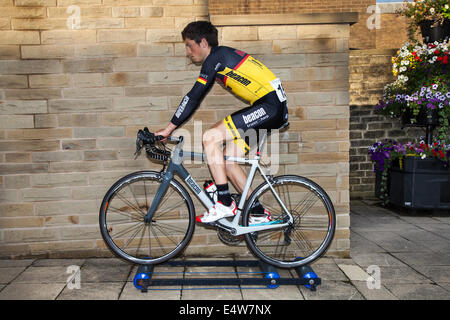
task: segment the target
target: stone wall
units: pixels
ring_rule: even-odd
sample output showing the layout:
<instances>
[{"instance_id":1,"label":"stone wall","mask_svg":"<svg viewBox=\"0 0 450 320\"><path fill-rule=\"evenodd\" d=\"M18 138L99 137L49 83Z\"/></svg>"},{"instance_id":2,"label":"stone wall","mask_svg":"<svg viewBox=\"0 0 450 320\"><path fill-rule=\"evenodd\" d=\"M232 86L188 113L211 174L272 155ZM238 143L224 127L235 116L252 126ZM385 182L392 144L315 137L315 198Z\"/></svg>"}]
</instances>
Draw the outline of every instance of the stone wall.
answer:
<instances>
[{"instance_id":1,"label":"stone wall","mask_svg":"<svg viewBox=\"0 0 450 320\"><path fill-rule=\"evenodd\" d=\"M169 121L183 96L191 88L200 70L186 59L180 31L189 21L208 18L207 0L135 0L126 2L114 0L83 0L1 1L0 80L0 256L98 256L107 253L98 229L98 211L104 193L115 180L130 172L147 169L159 170L162 166L141 157L134 161L135 136L138 129L147 126L153 131L161 128ZM348 62L349 22L339 21L339 16L327 15L328 22L320 25L301 25L301 19L288 25L268 25L265 20L256 25L243 27L235 23L218 23L221 43L237 47L259 58L281 78L287 92L290 109L290 130L280 136L280 165L277 174L294 173L308 176L323 186L332 197L338 216L336 237L328 253L345 257L349 252L349 123ZM194 121L202 121L200 125L203 130L244 105L216 85L190 121L174 134L190 134L197 143L186 145L197 151L201 150L200 135L194 129ZM188 252L196 253L245 252L245 248L230 248L220 243L214 231L198 227ZM191 164L187 168L198 182L210 176L205 165ZM196 202L197 215L205 209ZM80 9L79 25L73 12Z\"/></svg>"},{"instance_id":2,"label":"stone wall","mask_svg":"<svg viewBox=\"0 0 450 320\"><path fill-rule=\"evenodd\" d=\"M303 0L280 0L276 1L268 0L251 1L245 0L231 0L227 1L215 0L209 0L210 11L212 15L246 15L269 14L277 14L296 13L300 14L317 13L356 12L359 14L358 21L351 26L350 33L350 47L364 49L376 47L376 30L367 28L367 21L372 14L369 7L375 5L376 0L350 0L346 1L332 0L317 1Z\"/></svg>"}]
</instances>

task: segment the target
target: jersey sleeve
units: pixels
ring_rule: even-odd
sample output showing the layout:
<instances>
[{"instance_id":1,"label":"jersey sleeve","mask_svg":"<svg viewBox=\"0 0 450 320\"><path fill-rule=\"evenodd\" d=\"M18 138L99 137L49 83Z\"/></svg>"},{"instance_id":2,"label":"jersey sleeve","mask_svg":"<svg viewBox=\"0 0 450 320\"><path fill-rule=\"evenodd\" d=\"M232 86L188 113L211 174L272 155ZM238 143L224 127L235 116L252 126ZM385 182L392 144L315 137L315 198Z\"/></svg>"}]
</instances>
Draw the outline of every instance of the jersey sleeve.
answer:
<instances>
[{"instance_id":1,"label":"jersey sleeve","mask_svg":"<svg viewBox=\"0 0 450 320\"><path fill-rule=\"evenodd\" d=\"M171 121L174 125L179 126L183 124L194 112L196 110L207 93L213 85L215 80L216 70L214 63L208 59L203 63L203 65L200 74L192 89L185 95L172 118Z\"/></svg>"}]
</instances>

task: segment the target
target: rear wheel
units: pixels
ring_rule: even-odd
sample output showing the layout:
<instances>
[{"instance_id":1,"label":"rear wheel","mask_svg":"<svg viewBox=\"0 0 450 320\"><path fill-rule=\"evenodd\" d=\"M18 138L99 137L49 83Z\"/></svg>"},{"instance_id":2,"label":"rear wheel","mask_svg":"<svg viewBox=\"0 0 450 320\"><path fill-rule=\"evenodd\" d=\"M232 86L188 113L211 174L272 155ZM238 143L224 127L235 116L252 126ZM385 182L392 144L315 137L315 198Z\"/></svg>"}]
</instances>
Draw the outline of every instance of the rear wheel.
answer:
<instances>
[{"instance_id":1,"label":"rear wheel","mask_svg":"<svg viewBox=\"0 0 450 320\"><path fill-rule=\"evenodd\" d=\"M336 219L333 205L329 197L321 187L309 179L293 175L273 177L271 184L281 200L294 219L292 224L286 227L245 234L245 240L248 246L258 258L277 267L288 268L298 267L310 263L319 258L326 250L334 237ZM269 211L272 217L272 223L287 221L288 217L266 181L257 187L252 194L246 204L243 215L243 226L249 226L252 205L258 199L264 208Z\"/></svg>"},{"instance_id":2,"label":"rear wheel","mask_svg":"<svg viewBox=\"0 0 450 320\"><path fill-rule=\"evenodd\" d=\"M195 225L195 210L191 197L183 186L177 181L172 179L168 187L150 221L146 222L144 218L160 185L162 177L159 172L147 171L133 173L124 177L115 183L106 194L101 205L99 216L100 228L103 239L111 251L124 260L137 264L155 264L164 262L176 256L187 246L193 234Z\"/></svg>"}]
</instances>

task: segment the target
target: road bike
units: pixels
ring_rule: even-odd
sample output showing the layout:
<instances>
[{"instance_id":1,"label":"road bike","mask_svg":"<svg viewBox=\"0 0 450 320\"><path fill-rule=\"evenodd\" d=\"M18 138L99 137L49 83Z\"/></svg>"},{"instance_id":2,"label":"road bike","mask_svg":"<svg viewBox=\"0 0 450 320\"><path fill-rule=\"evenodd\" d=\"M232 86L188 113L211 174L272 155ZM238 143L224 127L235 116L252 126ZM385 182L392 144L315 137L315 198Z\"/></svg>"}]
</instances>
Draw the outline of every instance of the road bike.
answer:
<instances>
[{"instance_id":1,"label":"road bike","mask_svg":"<svg viewBox=\"0 0 450 320\"><path fill-rule=\"evenodd\" d=\"M193 237L195 226L195 210L194 203L189 193L179 180L180 177L207 210L214 205L213 199L198 184L183 165L185 159L197 159L206 160L205 154L201 153L183 151L183 137L168 136L166 144L162 142L163 136L156 136L146 128L138 131L136 145L136 155L145 147L147 155L154 160L162 161L163 167L161 171L141 171L132 173L118 180L107 192L100 207L99 222L102 236L109 249L119 257L132 263L144 265L160 264L181 254ZM221 219L208 225L216 228L220 239L227 244L237 244L244 239L249 250L259 259L274 266L284 268L294 268L309 264L323 255L334 237L336 220L333 204L326 192L316 183L304 177L293 175L274 176L265 172L264 167L260 165L260 153L268 135L264 134L259 141L256 155L243 158L225 156L225 160L250 165L250 169L245 186L241 195L233 195L238 204L235 216ZM252 223L252 209L257 201L271 214L271 221L259 223ZM256 171L260 171L263 181L248 197ZM173 150L167 148L167 142L175 142Z\"/></svg>"}]
</instances>

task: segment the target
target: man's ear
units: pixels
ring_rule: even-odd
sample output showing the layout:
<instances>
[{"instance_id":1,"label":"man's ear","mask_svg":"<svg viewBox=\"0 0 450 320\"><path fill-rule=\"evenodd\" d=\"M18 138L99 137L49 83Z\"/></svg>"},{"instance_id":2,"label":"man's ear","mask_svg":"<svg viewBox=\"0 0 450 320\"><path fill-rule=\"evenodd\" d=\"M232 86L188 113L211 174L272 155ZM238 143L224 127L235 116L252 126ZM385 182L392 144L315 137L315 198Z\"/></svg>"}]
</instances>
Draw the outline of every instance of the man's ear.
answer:
<instances>
[{"instance_id":1,"label":"man's ear","mask_svg":"<svg viewBox=\"0 0 450 320\"><path fill-rule=\"evenodd\" d=\"M200 45L202 48L206 48L209 47L209 44L205 38L202 38L201 43L200 41Z\"/></svg>"}]
</instances>

